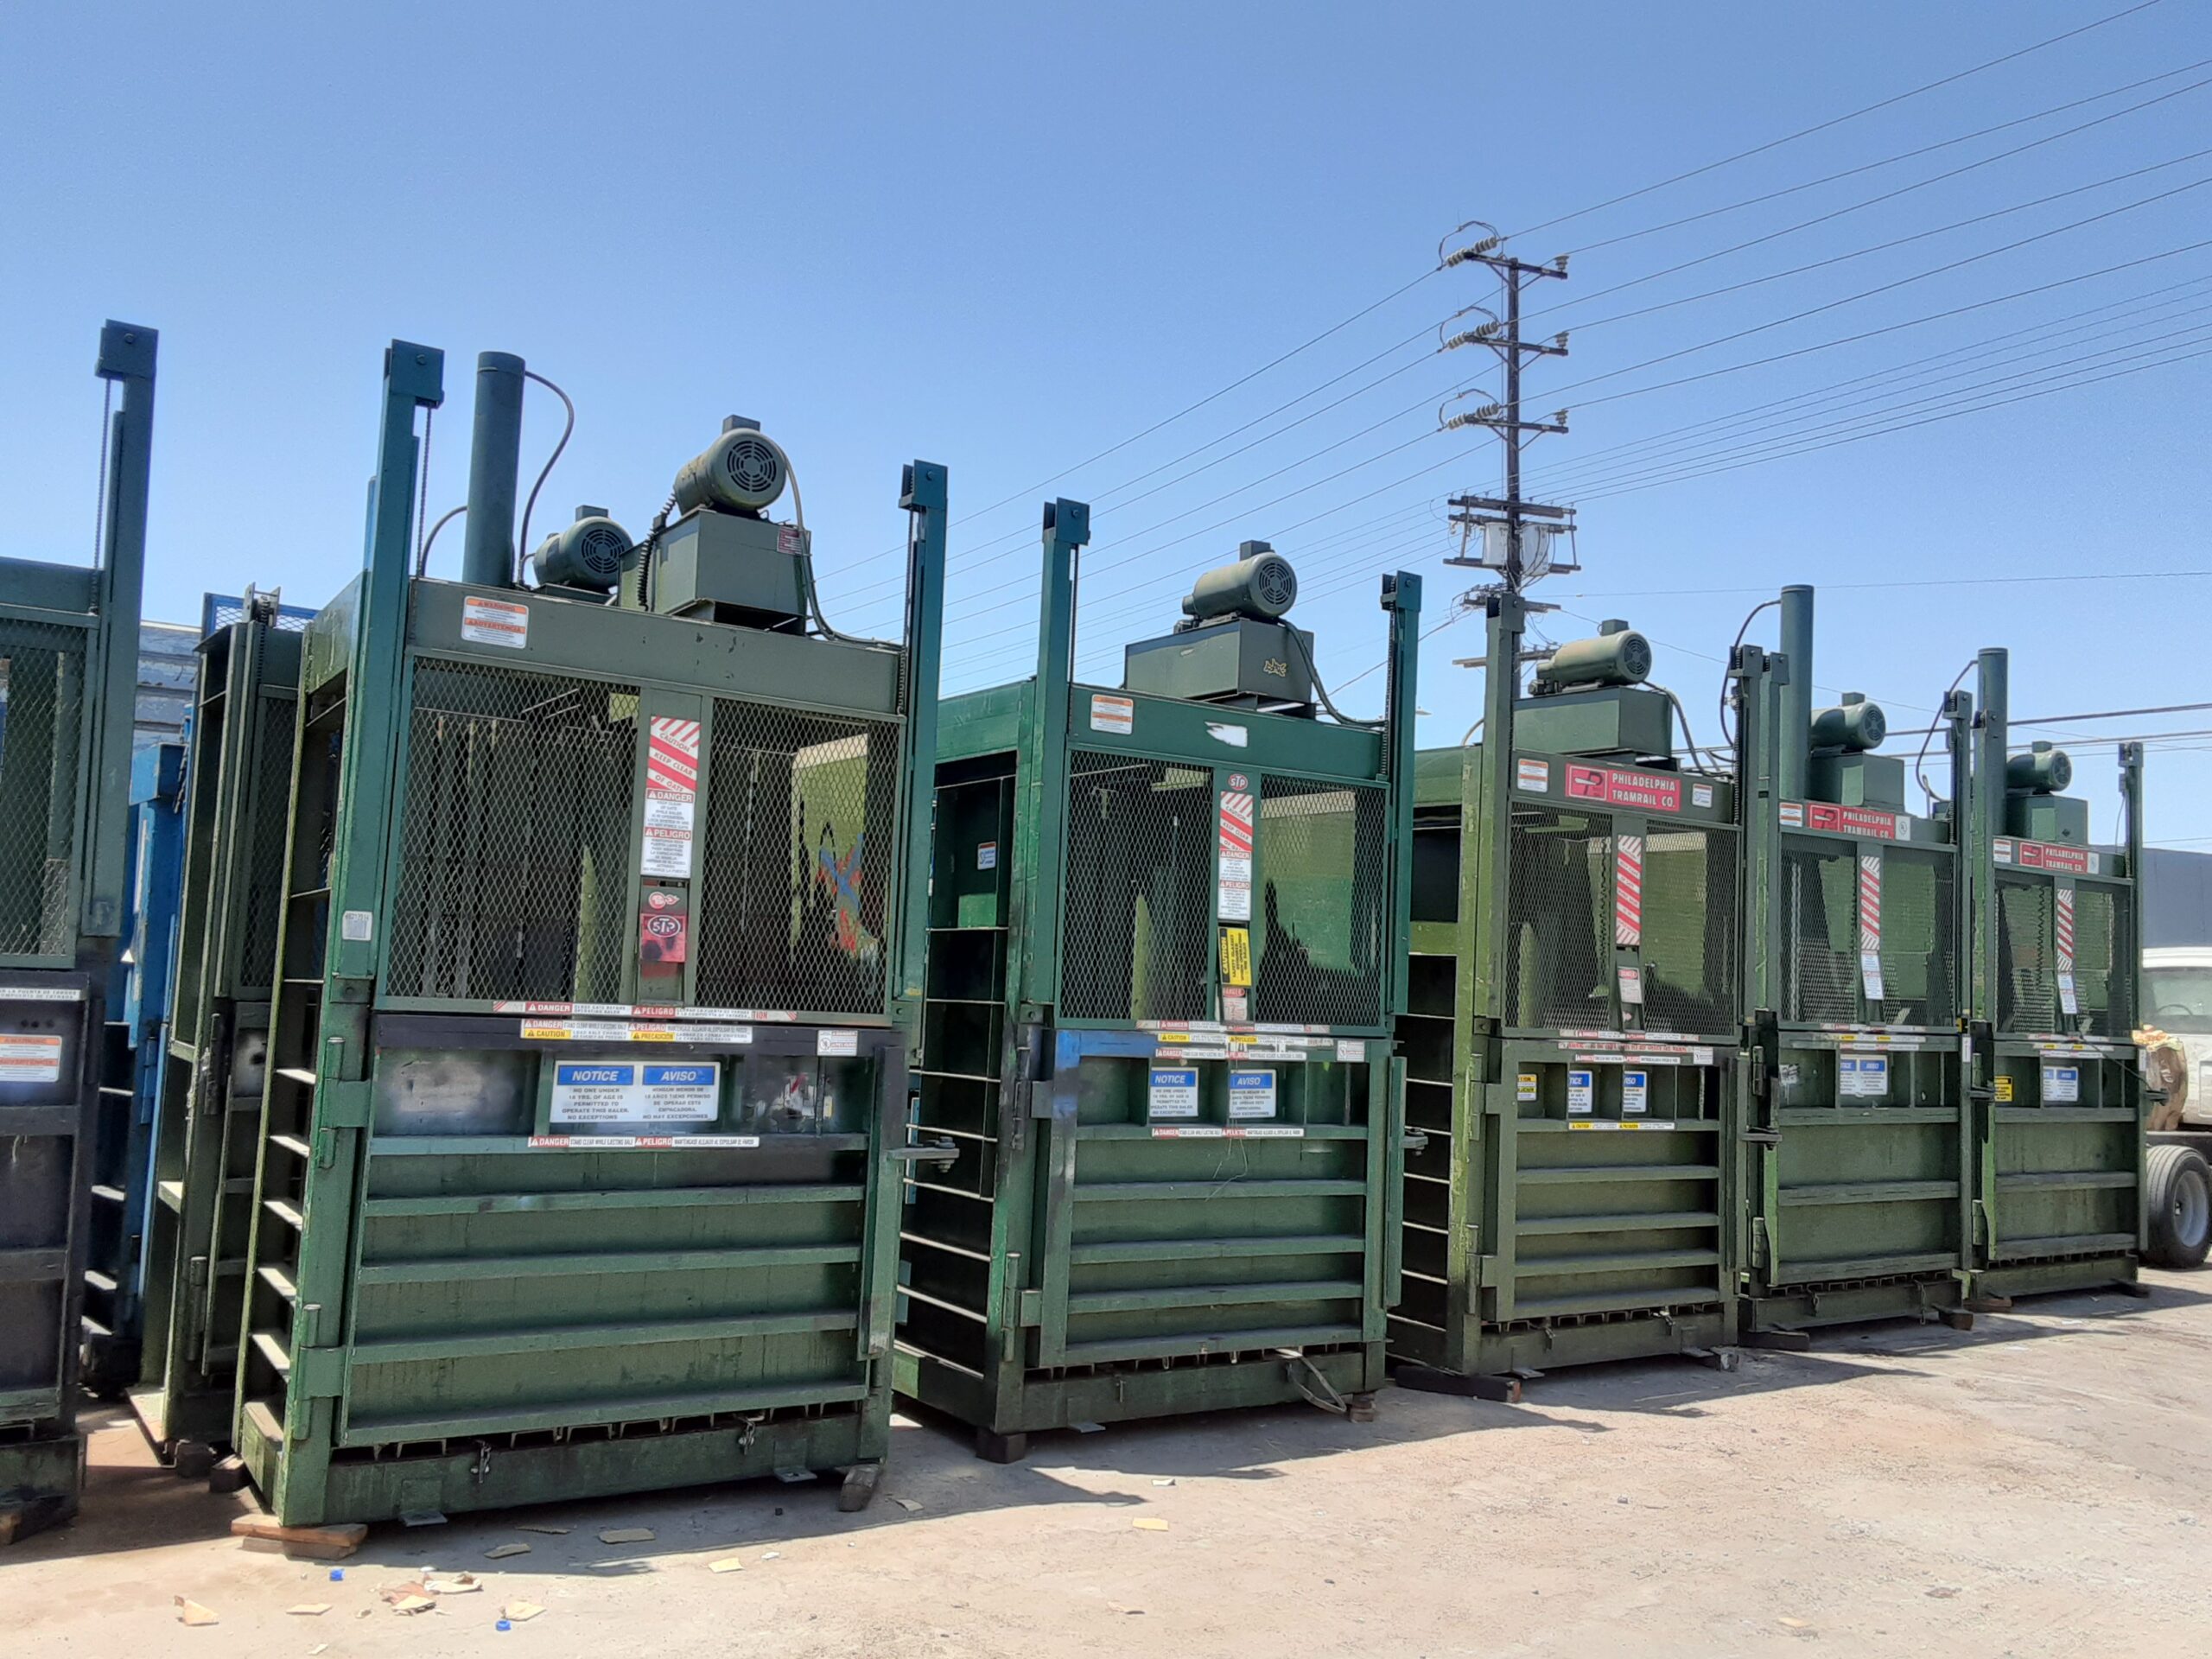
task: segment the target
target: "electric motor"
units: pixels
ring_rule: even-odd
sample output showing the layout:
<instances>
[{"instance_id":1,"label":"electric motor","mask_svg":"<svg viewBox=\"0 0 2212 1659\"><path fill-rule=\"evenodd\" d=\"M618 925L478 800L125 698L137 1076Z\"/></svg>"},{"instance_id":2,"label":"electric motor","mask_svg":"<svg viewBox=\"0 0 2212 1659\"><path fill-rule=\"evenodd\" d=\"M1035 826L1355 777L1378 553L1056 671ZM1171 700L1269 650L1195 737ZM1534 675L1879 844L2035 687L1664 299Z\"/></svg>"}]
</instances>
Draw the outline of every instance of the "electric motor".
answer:
<instances>
[{"instance_id":1,"label":"electric motor","mask_svg":"<svg viewBox=\"0 0 2212 1659\"><path fill-rule=\"evenodd\" d=\"M1866 699L1862 693L1847 692L1840 706L1821 709L1813 715L1809 737L1811 747L1856 753L1877 749L1886 737L1886 716L1880 706Z\"/></svg>"},{"instance_id":2,"label":"electric motor","mask_svg":"<svg viewBox=\"0 0 2212 1659\"><path fill-rule=\"evenodd\" d=\"M598 506L579 506L573 523L546 537L531 555L531 566L540 586L562 586L609 593L618 586L624 561L633 547L631 537Z\"/></svg>"},{"instance_id":3,"label":"electric motor","mask_svg":"<svg viewBox=\"0 0 2212 1659\"><path fill-rule=\"evenodd\" d=\"M2006 762L2006 785L2009 789L2038 794L2056 793L2067 788L2072 781L2073 767L2069 753L2046 741L2037 741L2029 753L2012 755Z\"/></svg>"},{"instance_id":4,"label":"electric motor","mask_svg":"<svg viewBox=\"0 0 2212 1659\"><path fill-rule=\"evenodd\" d=\"M1534 671L1537 684L1555 690L1578 686L1634 685L1648 679L1656 663L1649 639L1623 621L1610 620L1602 624L1599 637L1573 641L1560 646Z\"/></svg>"},{"instance_id":5,"label":"electric motor","mask_svg":"<svg viewBox=\"0 0 2212 1659\"><path fill-rule=\"evenodd\" d=\"M683 467L673 485L677 510L687 512L701 507L757 516L775 502L786 489L791 474L785 452L749 421L732 416L714 443Z\"/></svg>"},{"instance_id":6,"label":"electric motor","mask_svg":"<svg viewBox=\"0 0 2212 1659\"><path fill-rule=\"evenodd\" d=\"M1181 604L1185 615L1198 620L1240 616L1260 621L1274 621L1287 613L1295 601L1299 586L1291 563L1262 541L1241 543L1237 563L1211 569L1201 576Z\"/></svg>"}]
</instances>

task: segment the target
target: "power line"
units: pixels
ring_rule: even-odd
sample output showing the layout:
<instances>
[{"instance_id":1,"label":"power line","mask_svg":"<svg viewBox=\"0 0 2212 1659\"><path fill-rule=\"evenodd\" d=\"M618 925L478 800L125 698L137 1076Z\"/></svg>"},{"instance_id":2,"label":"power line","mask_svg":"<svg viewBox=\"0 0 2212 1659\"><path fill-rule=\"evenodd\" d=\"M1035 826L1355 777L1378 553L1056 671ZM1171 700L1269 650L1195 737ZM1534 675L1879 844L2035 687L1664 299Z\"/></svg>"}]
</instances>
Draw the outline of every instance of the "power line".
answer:
<instances>
[{"instance_id":1,"label":"power line","mask_svg":"<svg viewBox=\"0 0 2212 1659\"><path fill-rule=\"evenodd\" d=\"M1575 257L1788 196L1921 156L2138 89L2212 64L2210 58L1967 133L1811 180L1587 244L1573 251Z\"/></svg>"},{"instance_id":2,"label":"power line","mask_svg":"<svg viewBox=\"0 0 2212 1659\"><path fill-rule=\"evenodd\" d=\"M2160 0L2142 0L2137 4L2071 29L1792 133L1573 212L1548 219L1512 233L1522 238L1642 197L1853 121L2101 28L2158 4Z\"/></svg>"},{"instance_id":3,"label":"power line","mask_svg":"<svg viewBox=\"0 0 2212 1659\"><path fill-rule=\"evenodd\" d=\"M1965 586L1998 586L2033 583L2094 582L2112 581L2212 578L2212 569L2186 570L2023 575L1820 583L1821 592L1891 590ZM1580 591L1567 596L1580 599L1629 599L1657 597L1722 596L1771 592L1768 587L1712 588L1632 590ZM2175 705L2172 709L2114 712L2155 713L2177 712L2212 708L2211 704ZM2029 723L2050 723L2041 719Z\"/></svg>"}]
</instances>

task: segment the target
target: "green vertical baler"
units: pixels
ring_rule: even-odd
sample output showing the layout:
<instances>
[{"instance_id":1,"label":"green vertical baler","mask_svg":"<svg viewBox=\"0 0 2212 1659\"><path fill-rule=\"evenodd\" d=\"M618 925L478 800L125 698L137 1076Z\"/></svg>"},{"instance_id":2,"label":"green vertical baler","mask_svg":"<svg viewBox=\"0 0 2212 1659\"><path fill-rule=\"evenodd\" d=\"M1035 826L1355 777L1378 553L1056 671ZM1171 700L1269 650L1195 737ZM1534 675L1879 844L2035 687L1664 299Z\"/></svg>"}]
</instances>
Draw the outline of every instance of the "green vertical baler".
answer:
<instances>
[{"instance_id":1,"label":"green vertical baler","mask_svg":"<svg viewBox=\"0 0 2212 1659\"><path fill-rule=\"evenodd\" d=\"M1737 915L1742 849L1734 779L1675 755L1669 694L1642 683L1652 666L1649 644L1623 624L1558 650L1537 671L1534 695L1520 696L1518 664L1529 602L1513 592L1489 594L1484 742L1421 754L1408 1012L1402 1022L1409 1128L1427 1138L1406 1170L1403 1296L1389 1327L1401 1383L1441 1391L1517 1398L1520 1380L1548 1367L1676 1352L1720 1362L1737 1330L1734 1245L1729 1224L1741 1070Z\"/></svg>"},{"instance_id":2,"label":"green vertical baler","mask_svg":"<svg viewBox=\"0 0 2212 1659\"><path fill-rule=\"evenodd\" d=\"M248 593L240 619L202 640L187 772L185 855L175 988L156 1122L146 1269L147 1295L143 1380L130 1398L143 1430L163 1459L229 1442L272 996L294 761L302 632L281 625L275 599Z\"/></svg>"},{"instance_id":3,"label":"green vertical baler","mask_svg":"<svg viewBox=\"0 0 2212 1659\"><path fill-rule=\"evenodd\" d=\"M788 457L738 418L690 465L642 543L591 507L533 552L537 586L522 586L512 541L524 363L503 353L480 356L462 580L423 577L409 531L418 470L416 416L442 399L442 355L397 341L390 349L365 570L305 632L283 903L239 1334L233 1433L252 1480L284 1523L370 1520L842 1467L849 1507L867 1501L887 1447L898 1209L909 1045L919 1025L920 916L928 802L914 779L932 752L946 474L926 462L907 469L908 605L904 643L859 641L830 632L815 601L808 531L767 517L791 481Z\"/></svg>"},{"instance_id":4,"label":"green vertical baler","mask_svg":"<svg viewBox=\"0 0 2212 1659\"><path fill-rule=\"evenodd\" d=\"M1886 734L1882 709L1860 697L1813 713L1813 589L1791 587L1782 594L1782 656L1745 646L1737 665L1742 777L1751 855L1745 919L1746 992L1753 1033L1741 1236L1746 1332L1770 1334L1811 1325L1912 1315L1966 1324L1973 1159L1965 1035L1967 885L1960 866L1974 716L1972 696L1953 691L1942 714L1949 800L1931 817L1907 812L1904 760L1872 753Z\"/></svg>"},{"instance_id":5,"label":"green vertical baler","mask_svg":"<svg viewBox=\"0 0 2212 1659\"><path fill-rule=\"evenodd\" d=\"M1373 726L1317 717L1309 637L1280 620L1296 590L1287 563L1260 543L1199 583L1177 632L1130 647L1120 690L1072 683L1073 558L1088 538L1088 508L1063 500L1046 508L1039 669L1035 677L949 701L938 749L926 1028L915 1122L917 1140L957 1150L949 1167L915 1173L906 1204L899 1389L974 1426L982 1455L1008 1461L1040 1430L1308 1398L1363 1417L1383 1377L1383 1311L1395 1297L1395 1205L1403 1135L1391 1026L1402 1002L1419 579L1402 574L1382 584L1391 627L1387 718Z\"/></svg>"},{"instance_id":6,"label":"green vertical baler","mask_svg":"<svg viewBox=\"0 0 2212 1659\"><path fill-rule=\"evenodd\" d=\"M103 1067L104 1001L124 920L125 851L157 338L153 329L110 322L102 330L97 373L123 393L105 432L98 563L92 568L0 559L0 1544L74 1514L80 1494L85 1452L75 1427L94 1129Z\"/></svg>"},{"instance_id":7,"label":"green vertical baler","mask_svg":"<svg viewBox=\"0 0 2212 1659\"><path fill-rule=\"evenodd\" d=\"M1995 649L1980 653L1979 683L1983 719L1975 759L1974 1032L1978 1058L1974 1294L1995 1302L2018 1294L2104 1286L2135 1287L2144 1243L2145 1080L2136 1045L2140 955L2141 746L2120 747L2120 837L2118 845L2093 842L2088 802L2063 793L2074 776L2070 759L2046 743L2010 753L2007 653Z\"/></svg>"}]
</instances>

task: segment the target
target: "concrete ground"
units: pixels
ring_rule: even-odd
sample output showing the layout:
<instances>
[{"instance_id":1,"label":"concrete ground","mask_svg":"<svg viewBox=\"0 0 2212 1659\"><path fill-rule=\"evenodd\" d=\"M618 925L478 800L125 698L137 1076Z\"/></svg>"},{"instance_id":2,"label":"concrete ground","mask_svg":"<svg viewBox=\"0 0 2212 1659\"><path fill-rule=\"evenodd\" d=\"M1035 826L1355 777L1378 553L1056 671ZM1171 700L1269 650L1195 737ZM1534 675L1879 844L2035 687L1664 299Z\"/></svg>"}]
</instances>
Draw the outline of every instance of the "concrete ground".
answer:
<instances>
[{"instance_id":1,"label":"concrete ground","mask_svg":"<svg viewBox=\"0 0 2212 1659\"><path fill-rule=\"evenodd\" d=\"M435 1528L377 1527L336 1583L326 1566L247 1552L226 1533L238 1504L156 1466L127 1415L96 1415L91 1487L79 1522L0 1554L0 1651L11 1656L538 1654L1018 1656L1020 1659L1136 1653L1395 1656L1789 1653L1814 1642L1848 1654L2169 1655L2202 1651L2212 1607L2212 1275L2157 1275L2147 1303L2107 1294L2039 1300L1964 1332L1904 1323L1822 1335L1808 1354L1747 1353L1733 1375L1668 1362L1552 1374L1517 1407L1387 1391L1376 1424L1357 1427L1305 1408L1039 1439L1026 1465L988 1466L947 1424L901 1421L884 1494L867 1514L839 1515L835 1483L752 1485L462 1517ZM477 1573L485 1587L409 1617L378 1598L428 1567ZM176 1596L211 1610L215 1625L181 1627ZM501 1633L494 1622L517 1600L544 1611ZM602 1544L600 1531L640 1527L652 1541Z\"/></svg>"}]
</instances>

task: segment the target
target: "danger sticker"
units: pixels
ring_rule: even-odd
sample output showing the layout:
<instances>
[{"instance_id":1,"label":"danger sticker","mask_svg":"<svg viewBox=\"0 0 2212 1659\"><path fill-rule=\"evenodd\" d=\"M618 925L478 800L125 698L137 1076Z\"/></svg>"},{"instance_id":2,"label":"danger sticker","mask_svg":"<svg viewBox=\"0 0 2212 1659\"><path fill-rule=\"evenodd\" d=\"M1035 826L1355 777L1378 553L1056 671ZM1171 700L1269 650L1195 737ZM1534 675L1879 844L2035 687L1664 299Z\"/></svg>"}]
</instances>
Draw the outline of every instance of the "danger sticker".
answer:
<instances>
[{"instance_id":1,"label":"danger sticker","mask_svg":"<svg viewBox=\"0 0 2212 1659\"><path fill-rule=\"evenodd\" d=\"M646 800L639 868L643 874L683 879L692 875L695 820L702 725L697 721L658 715L650 721L646 781Z\"/></svg>"},{"instance_id":2,"label":"danger sticker","mask_svg":"<svg viewBox=\"0 0 2212 1659\"><path fill-rule=\"evenodd\" d=\"M1095 693L1090 701L1090 723L1092 730L1128 736L1134 731L1134 702L1133 698Z\"/></svg>"},{"instance_id":3,"label":"danger sticker","mask_svg":"<svg viewBox=\"0 0 2212 1659\"><path fill-rule=\"evenodd\" d=\"M1251 915L1252 862L1255 836L1255 800L1249 791L1228 790L1218 794L1218 842L1217 916L1221 920L1249 922Z\"/></svg>"},{"instance_id":4,"label":"danger sticker","mask_svg":"<svg viewBox=\"0 0 2212 1659\"><path fill-rule=\"evenodd\" d=\"M464 599L461 634L465 642L520 650L526 648L530 613L526 605L471 595Z\"/></svg>"},{"instance_id":5,"label":"danger sticker","mask_svg":"<svg viewBox=\"0 0 2212 1659\"><path fill-rule=\"evenodd\" d=\"M1567 765L1565 794L1568 798L1592 801L1646 810L1677 813L1682 809L1682 789L1681 779L1609 767Z\"/></svg>"},{"instance_id":6,"label":"danger sticker","mask_svg":"<svg viewBox=\"0 0 2212 1659\"><path fill-rule=\"evenodd\" d=\"M1516 761L1516 783L1518 787L1526 792L1549 793L1549 763L1544 760L1535 759L1522 759Z\"/></svg>"},{"instance_id":7,"label":"danger sticker","mask_svg":"<svg viewBox=\"0 0 2212 1659\"><path fill-rule=\"evenodd\" d=\"M63 1039L58 1036L24 1034L0 1035L0 1083L53 1083L60 1080L63 1054Z\"/></svg>"}]
</instances>

